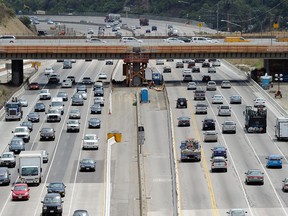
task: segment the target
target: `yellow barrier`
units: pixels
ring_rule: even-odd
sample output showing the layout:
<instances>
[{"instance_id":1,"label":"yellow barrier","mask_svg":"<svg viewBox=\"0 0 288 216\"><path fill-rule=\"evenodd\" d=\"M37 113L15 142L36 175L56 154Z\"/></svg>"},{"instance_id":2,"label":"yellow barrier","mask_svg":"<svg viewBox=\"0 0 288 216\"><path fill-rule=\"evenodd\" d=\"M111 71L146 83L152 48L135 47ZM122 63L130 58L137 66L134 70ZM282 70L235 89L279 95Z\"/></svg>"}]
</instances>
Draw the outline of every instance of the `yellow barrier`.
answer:
<instances>
[{"instance_id":1,"label":"yellow barrier","mask_svg":"<svg viewBox=\"0 0 288 216\"><path fill-rule=\"evenodd\" d=\"M113 137L114 135L114 133L108 133L107 135L107 139L109 139Z\"/></svg>"},{"instance_id":2,"label":"yellow barrier","mask_svg":"<svg viewBox=\"0 0 288 216\"><path fill-rule=\"evenodd\" d=\"M111 132L107 134L107 139L109 139L113 137L114 137L116 142L121 142L122 138L122 134L118 132L114 131L116 132Z\"/></svg>"},{"instance_id":3,"label":"yellow barrier","mask_svg":"<svg viewBox=\"0 0 288 216\"><path fill-rule=\"evenodd\" d=\"M277 38L277 42L288 42L288 38Z\"/></svg>"}]
</instances>

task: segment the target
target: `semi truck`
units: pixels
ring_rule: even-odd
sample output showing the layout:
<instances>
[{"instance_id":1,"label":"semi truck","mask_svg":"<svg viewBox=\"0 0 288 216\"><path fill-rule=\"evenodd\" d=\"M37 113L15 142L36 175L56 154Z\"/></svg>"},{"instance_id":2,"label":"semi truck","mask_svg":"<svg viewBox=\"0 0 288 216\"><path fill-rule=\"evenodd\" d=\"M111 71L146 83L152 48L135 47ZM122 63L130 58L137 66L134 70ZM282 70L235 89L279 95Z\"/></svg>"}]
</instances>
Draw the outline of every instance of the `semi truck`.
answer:
<instances>
[{"instance_id":1,"label":"semi truck","mask_svg":"<svg viewBox=\"0 0 288 216\"><path fill-rule=\"evenodd\" d=\"M143 17L139 19L140 25L141 26L149 26L149 20L150 19L146 18Z\"/></svg>"},{"instance_id":2,"label":"semi truck","mask_svg":"<svg viewBox=\"0 0 288 216\"><path fill-rule=\"evenodd\" d=\"M17 120L20 121L23 115L22 105L21 105L20 101L17 101L14 97L12 101L8 101L5 105L5 121L13 120Z\"/></svg>"},{"instance_id":3,"label":"semi truck","mask_svg":"<svg viewBox=\"0 0 288 216\"><path fill-rule=\"evenodd\" d=\"M41 151L22 151L19 155L19 167L18 171L19 175L19 179L23 182L27 183L28 184L34 184L38 185L41 183L42 175L42 166L43 160Z\"/></svg>"},{"instance_id":4,"label":"semi truck","mask_svg":"<svg viewBox=\"0 0 288 216\"><path fill-rule=\"evenodd\" d=\"M243 110L243 114L245 119L245 127L248 133L266 133L267 119L267 110L265 106L260 106L256 108L251 106L246 106L244 112Z\"/></svg>"},{"instance_id":5,"label":"semi truck","mask_svg":"<svg viewBox=\"0 0 288 216\"><path fill-rule=\"evenodd\" d=\"M199 141L194 138L190 138L181 142L180 148L181 150L181 162L188 161L201 161L201 146L199 142Z\"/></svg>"},{"instance_id":6,"label":"semi truck","mask_svg":"<svg viewBox=\"0 0 288 216\"><path fill-rule=\"evenodd\" d=\"M288 118L286 117L277 117L276 121L275 130L275 137L276 137L278 141L283 140L287 140L288 138Z\"/></svg>"},{"instance_id":7,"label":"semi truck","mask_svg":"<svg viewBox=\"0 0 288 216\"><path fill-rule=\"evenodd\" d=\"M121 15L120 14L116 14L110 13L112 14L108 14L105 18L104 21L107 22L112 22L117 21L122 22L121 17Z\"/></svg>"}]
</instances>

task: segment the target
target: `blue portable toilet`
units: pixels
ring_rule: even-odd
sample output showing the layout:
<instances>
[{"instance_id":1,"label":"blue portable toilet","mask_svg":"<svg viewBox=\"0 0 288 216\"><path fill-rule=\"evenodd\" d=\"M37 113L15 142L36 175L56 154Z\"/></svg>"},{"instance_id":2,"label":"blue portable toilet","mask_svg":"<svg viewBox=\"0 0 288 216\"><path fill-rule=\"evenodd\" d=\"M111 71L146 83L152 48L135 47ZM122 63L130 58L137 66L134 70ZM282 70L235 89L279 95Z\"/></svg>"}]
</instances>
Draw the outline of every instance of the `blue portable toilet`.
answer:
<instances>
[{"instance_id":1,"label":"blue portable toilet","mask_svg":"<svg viewBox=\"0 0 288 216\"><path fill-rule=\"evenodd\" d=\"M272 79L272 77L268 75L267 76L267 72L265 75L260 77L261 85L263 89L269 89Z\"/></svg>"},{"instance_id":2,"label":"blue portable toilet","mask_svg":"<svg viewBox=\"0 0 288 216\"><path fill-rule=\"evenodd\" d=\"M146 88L142 88L141 91L141 103L145 103L149 102L148 93L148 89Z\"/></svg>"}]
</instances>

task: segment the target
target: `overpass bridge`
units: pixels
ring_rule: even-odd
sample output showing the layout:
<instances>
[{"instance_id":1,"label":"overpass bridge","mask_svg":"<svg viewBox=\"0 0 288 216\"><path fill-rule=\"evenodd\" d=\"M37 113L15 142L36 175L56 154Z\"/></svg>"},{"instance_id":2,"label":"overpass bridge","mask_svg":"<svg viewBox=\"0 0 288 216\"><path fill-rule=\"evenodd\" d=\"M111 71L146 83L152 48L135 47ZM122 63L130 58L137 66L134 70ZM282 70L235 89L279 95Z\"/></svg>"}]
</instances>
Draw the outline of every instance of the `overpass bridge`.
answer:
<instances>
[{"instance_id":1,"label":"overpass bridge","mask_svg":"<svg viewBox=\"0 0 288 216\"><path fill-rule=\"evenodd\" d=\"M149 45L141 44L134 46L125 44L123 45L76 45L22 45L9 45L0 47L0 59L12 59L12 83L15 85L21 85L23 82L23 59L124 59L123 73L127 78L127 85L131 85L133 83L139 85L145 81L145 69L150 58L151 59L163 59L174 58L172 59L217 58L223 59L232 58L262 58L267 60L278 59L288 59L288 45L262 45L224 44L194 45ZM269 61L265 61L265 66L269 68Z\"/></svg>"}]
</instances>

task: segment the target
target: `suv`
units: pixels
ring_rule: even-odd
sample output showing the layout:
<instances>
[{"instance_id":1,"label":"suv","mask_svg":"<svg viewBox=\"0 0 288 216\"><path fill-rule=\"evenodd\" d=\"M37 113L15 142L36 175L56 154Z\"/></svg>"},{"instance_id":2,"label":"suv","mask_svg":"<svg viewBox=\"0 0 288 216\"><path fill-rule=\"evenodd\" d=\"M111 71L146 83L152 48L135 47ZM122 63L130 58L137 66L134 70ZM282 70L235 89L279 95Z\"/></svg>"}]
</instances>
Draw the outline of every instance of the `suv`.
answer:
<instances>
[{"instance_id":1,"label":"suv","mask_svg":"<svg viewBox=\"0 0 288 216\"><path fill-rule=\"evenodd\" d=\"M0 157L0 166L3 166L12 168L16 166L16 155L15 157L14 152L4 152Z\"/></svg>"},{"instance_id":2,"label":"suv","mask_svg":"<svg viewBox=\"0 0 288 216\"><path fill-rule=\"evenodd\" d=\"M42 209L42 214L43 216L48 214L55 215L62 215L63 209L63 202L60 194L58 193L47 193L45 196L43 201L40 202L43 204Z\"/></svg>"},{"instance_id":3,"label":"suv","mask_svg":"<svg viewBox=\"0 0 288 216\"><path fill-rule=\"evenodd\" d=\"M221 171L224 170L222 171L227 172L227 159L226 159L223 157L216 156L218 157L213 157L211 160L211 172L217 171Z\"/></svg>"},{"instance_id":4,"label":"suv","mask_svg":"<svg viewBox=\"0 0 288 216\"><path fill-rule=\"evenodd\" d=\"M52 109L50 108L47 113L47 122L60 122L61 120L61 111L58 109L52 108Z\"/></svg>"},{"instance_id":5,"label":"suv","mask_svg":"<svg viewBox=\"0 0 288 216\"><path fill-rule=\"evenodd\" d=\"M51 99L51 95L49 91L49 89L42 89L40 90L39 99L42 100L50 100Z\"/></svg>"},{"instance_id":6,"label":"suv","mask_svg":"<svg viewBox=\"0 0 288 216\"><path fill-rule=\"evenodd\" d=\"M194 100L200 100L198 99L202 100L205 100L205 92L206 94L205 90L195 90L194 93Z\"/></svg>"},{"instance_id":7,"label":"suv","mask_svg":"<svg viewBox=\"0 0 288 216\"><path fill-rule=\"evenodd\" d=\"M55 140L55 130L52 128L42 128L40 132L40 141L45 140Z\"/></svg>"},{"instance_id":8,"label":"suv","mask_svg":"<svg viewBox=\"0 0 288 216\"><path fill-rule=\"evenodd\" d=\"M181 107L187 108L187 99L185 98L178 98L176 104L176 108L183 108Z\"/></svg>"},{"instance_id":9,"label":"suv","mask_svg":"<svg viewBox=\"0 0 288 216\"><path fill-rule=\"evenodd\" d=\"M9 185L10 183L10 175L11 175L8 168L6 167L0 167L0 185L5 185L3 184Z\"/></svg>"}]
</instances>

